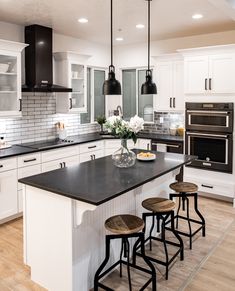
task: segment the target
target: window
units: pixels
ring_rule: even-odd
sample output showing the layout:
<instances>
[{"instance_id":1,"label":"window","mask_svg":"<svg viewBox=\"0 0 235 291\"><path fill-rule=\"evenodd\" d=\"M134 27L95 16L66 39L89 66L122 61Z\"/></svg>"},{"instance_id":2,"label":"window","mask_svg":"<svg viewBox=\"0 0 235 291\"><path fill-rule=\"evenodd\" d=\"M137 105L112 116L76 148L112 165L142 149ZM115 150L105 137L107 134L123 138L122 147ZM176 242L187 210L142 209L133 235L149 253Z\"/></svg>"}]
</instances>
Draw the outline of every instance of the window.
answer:
<instances>
[{"instance_id":1,"label":"window","mask_svg":"<svg viewBox=\"0 0 235 291\"><path fill-rule=\"evenodd\" d=\"M136 114L141 117L147 122L153 122L153 116L154 118L153 109L153 95L141 95L141 87L145 80L146 70L140 69L132 69L130 70L123 70L122 73L123 97L123 116L125 120L129 120L133 116Z\"/></svg>"},{"instance_id":2,"label":"window","mask_svg":"<svg viewBox=\"0 0 235 291\"><path fill-rule=\"evenodd\" d=\"M105 97L102 93L102 90L103 84L105 80L105 70L89 68L87 68L87 113L81 113L81 124L94 122L99 115L105 115Z\"/></svg>"}]
</instances>

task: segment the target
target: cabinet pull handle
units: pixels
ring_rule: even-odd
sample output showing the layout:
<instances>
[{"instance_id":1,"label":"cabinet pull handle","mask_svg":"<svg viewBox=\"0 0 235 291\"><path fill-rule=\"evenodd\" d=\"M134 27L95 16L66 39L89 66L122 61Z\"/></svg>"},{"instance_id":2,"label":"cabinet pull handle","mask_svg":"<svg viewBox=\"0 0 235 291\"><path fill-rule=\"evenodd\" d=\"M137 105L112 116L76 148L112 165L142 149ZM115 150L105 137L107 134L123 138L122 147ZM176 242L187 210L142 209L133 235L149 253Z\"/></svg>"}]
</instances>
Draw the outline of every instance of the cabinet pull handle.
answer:
<instances>
[{"instance_id":1,"label":"cabinet pull handle","mask_svg":"<svg viewBox=\"0 0 235 291\"><path fill-rule=\"evenodd\" d=\"M179 145L166 144L167 147L178 148L181 146Z\"/></svg>"},{"instance_id":2,"label":"cabinet pull handle","mask_svg":"<svg viewBox=\"0 0 235 291\"><path fill-rule=\"evenodd\" d=\"M3 168L3 165L0 165L0 168Z\"/></svg>"},{"instance_id":3,"label":"cabinet pull handle","mask_svg":"<svg viewBox=\"0 0 235 291\"><path fill-rule=\"evenodd\" d=\"M211 87L212 83L212 79L210 78L209 78L209 90L212 90L212 85Z\"/></svg>"},{"instance_id":4,"label":"cabinet pull handle","mask_svg":"<svg viewBox=\"0 0 235 291\"><path fill-rule=\"evenodd\" d=\"M96 157L94 153L93 157L94 161Z\"/></svg>"},{"instance_id":5,"label":"cabinet pull handle","mask_svg":"<svg viewBox=\"0 0 235 291\"><path fill-rule=\"evenodd\" d=\"M35 161L38 159L35 158L31 158L33 159L24 160L24 163Z\"/></svg>"},{"instance_id":6,"label":"cabinet pull handle","mask_svg":"<svg viewBox=\"0 0 235 291\"><path fill-rule=\"evenodd\" d=\"M88 146L88 149L92 149L98 147L95 145L93 146Z\"/></svg>"},{"instance_id":7,"label":"cabinet pull handle","mask_svg":"<svg viewBox=\"0 0 235 291\"><path fill-rule=\"evenodd\" d=\"M170 98L170 108L172 108L172 98Z\"/></svg>"},{"instance_id":8,"label":"cabinet pull handle","mask_svg":"<svg viewBox=\"0 0 235 291\"><path fill-rule=\"evenodd\" d=\"M213 189L214 187L209 185L201 184L202 187Z\"/></svg>"},{"instance_id":9,"label":"cabinet pull handle","mask_svg":"<svg viewBox=\"0 0 235 291\"><path fill-rule=\"evenodd\" d=\"M64 161L63 163L64 167L66 167L66 163Z\"/></svg>"},{"instance_id":10,"label":"cabinet pull handle","mask_svg":"<svg viewBox=\"0 0 235 291\"><path fill-rule=\"evenodd\" d=\"M60 164L60 168L64 167L63 166L61 162Z\"/></svg>"},{"instance_id":11,"label":"cabinet pull handle","mask_svg":"<svg viewBox=\"0 0 235 291\"><path fill-rule=\"evenodd\" d=\"M93 159L93 155L90 155L91 159L92 161Z\"/></svg>"},{"instance_id":12,"label":"cabinet pull handle","mask_svg":"<svg viewBox=\"0 0 235 291\"><path fill-rule=\"evenodd\" d=\"M175 109L175 96L173 99L173 106Z\"/></svg>"},{"instance_id":13,"label":"cabinet pull handle","mask_svg":"<svg viewBox=\"0 0 235 291\"><path fill-rule=\"evenodd\" d=\"M19 111L21 112L22 110L22 99L19 99L20 105Z\"/></svg>"},{"instance_id":14,"label":"cabinet pull handle","mask_svg":"<svg viewBox=\"0 0 235 291\"><path fill-rule=\"evenodd\" d=\"M209 90L207 88L207 77L205 80L205 90Z\"/></svg>"},{"instance_id":15,"label":"cabinet pull handle","mask_svg":"<svg viewBox=\"0 0 235 291\"><path fill-rule=\"evenodd\" d=\"M72 98L68 99L70 100L70 108L68 109L72 109L73 107L72 102Z\"/></svg>"}]
</instances>

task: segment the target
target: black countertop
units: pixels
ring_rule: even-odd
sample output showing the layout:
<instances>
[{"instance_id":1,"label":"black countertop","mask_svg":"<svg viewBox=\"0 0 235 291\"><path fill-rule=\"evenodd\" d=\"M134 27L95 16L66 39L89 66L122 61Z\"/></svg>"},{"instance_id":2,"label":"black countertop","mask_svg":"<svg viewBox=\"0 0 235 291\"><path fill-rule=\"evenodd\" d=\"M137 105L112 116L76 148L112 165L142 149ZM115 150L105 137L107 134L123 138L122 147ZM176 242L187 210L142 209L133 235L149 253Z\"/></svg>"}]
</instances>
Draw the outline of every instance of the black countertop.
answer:
<instances>
[{"instance_id":1,"label":"black countertop","mask_svg":"<svg viewBox=\"0 0 235 291\"><path fill-rule=\"evenodd\" d=\"M111 156L109 156L80 164L76 166L64 168L41 174L25 178L19 180L19 182L64 196L77 200L89 203L95 205L99 205L120 195L146 183L167 173L170 172L195 159L196 157L179 154L165 153L157 152L155 161L142 162L137 160L135 165L130 168L123 168L121 169L114 166ZM134 151L138 153L140 151L136 150Z\"/></svg>"},{"instance_id":2,"label":"black countertop","mask_svg":"<svg viewBox=\"0 0 235 291\"><path fill-rule=\"evenodd\" d=\"M40 142L31 143L27 143L20 145L14 145L10 148L4 150L0 150L0 159L5 158L7 158L24 154L26 154L53 149L69 146L100 140L116 138L108 135L101 136L99 133L92 133L88 134L83 134L74 136L70 136L65 139L74 141L70 143L63 143L59 142L56 144L52 144L49 146L41 149L31 148L32 144L36 145L40 143ZM182 141L183 143L183 137L177 136L173 136L164 134L146 133L141 133L137 135L140 138L150 139L162 141Z\"/></svg>"},{"instance_id":3,"label":"black countertop","mask_svg":"<svg viewBox=\"0 0 235 291\"><path fill-rule=\"evenodd\" d=\"M27 154L35 152L35 150L22 146L18 145L13 145L12 147L5 149L0 149L0 159L5 158L21 155Z\"/></svg>"}]
</instances>

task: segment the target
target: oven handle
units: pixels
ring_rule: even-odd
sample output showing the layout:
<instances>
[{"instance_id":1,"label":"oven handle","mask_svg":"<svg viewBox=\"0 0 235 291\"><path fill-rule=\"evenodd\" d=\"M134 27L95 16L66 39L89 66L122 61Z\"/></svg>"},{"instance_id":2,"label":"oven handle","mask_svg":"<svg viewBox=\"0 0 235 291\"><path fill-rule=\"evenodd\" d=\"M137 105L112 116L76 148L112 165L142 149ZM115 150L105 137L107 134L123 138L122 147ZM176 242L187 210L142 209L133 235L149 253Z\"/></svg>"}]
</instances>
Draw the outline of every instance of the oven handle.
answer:
<instances>
[{"instance_id":1,"label":"oven handle","mask_svg":"<svg viewBox=\"0 0 235 291\"><path fill-rule=\"evenodd\" d=\"M217 137L227 138L229 136L227 135L223 135L215 134L201 133L186 132L186 134L191 135L202 136L200 135L204 136Z\"/></svg>"},{"instance_id":2,"label":"oven handle","mask_svg":"<svg viewBox=\"0 0 235 291\"><path fill-rule=\"evenodd\" d=\"M226 115L230 114L230 112L222 111L214 111L198 110L187 110L187 113L200 113L202 116L204 113L209 114L215 114Z\"/></svg>"}]
</instances>

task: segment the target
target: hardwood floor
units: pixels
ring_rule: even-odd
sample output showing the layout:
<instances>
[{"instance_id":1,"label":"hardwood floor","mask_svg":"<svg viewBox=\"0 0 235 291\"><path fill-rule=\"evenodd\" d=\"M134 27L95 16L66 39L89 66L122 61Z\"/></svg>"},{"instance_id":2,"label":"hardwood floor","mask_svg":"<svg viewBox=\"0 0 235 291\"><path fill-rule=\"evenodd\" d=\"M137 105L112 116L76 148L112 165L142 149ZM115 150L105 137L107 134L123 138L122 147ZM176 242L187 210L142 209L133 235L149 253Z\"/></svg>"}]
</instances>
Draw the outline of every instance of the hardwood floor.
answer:
<instances>
[{"instance_id":1,"label":"hardwood floor","mask_svg":"<svg viewBox=\"0 0 235 291\"><path fill-rule=\"evenodd\" d=\"M203 239L199 233L193 243L193 250L189 250L188 245L188 240L184 238L185 246L185 261L177 260L170 271L168 282L164 278L164 268L157 266L158 274L158 291L172 291L176 290L195 291L226 291L235 290L235 249L234 245L235 239L235 211L229 203L209 199L200 197L199 202L199 207L206 219L207 226L206 231L206 237ZM30 280L30 269L23 264L23 232L22 218L0 226L0 291L44 291L46 290ZM121 291L128 290L127 285L127 278L125 272L121 281L117 271L115 271L105 279L105 283L117 291ZM145 281L147 277L141 273L133 271L131 275L133 284L133 290L138 290ZM155 248L151 254L155 252L159 255L163 254L160 246L155 244ZM145 290L151 290L151 287ZM87 290L77 290L81 291Z\"/></svg>"}]
</instances>

